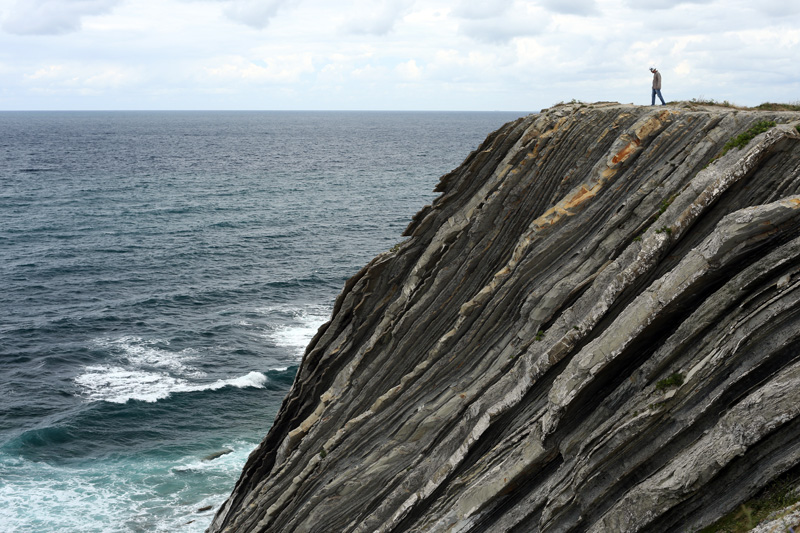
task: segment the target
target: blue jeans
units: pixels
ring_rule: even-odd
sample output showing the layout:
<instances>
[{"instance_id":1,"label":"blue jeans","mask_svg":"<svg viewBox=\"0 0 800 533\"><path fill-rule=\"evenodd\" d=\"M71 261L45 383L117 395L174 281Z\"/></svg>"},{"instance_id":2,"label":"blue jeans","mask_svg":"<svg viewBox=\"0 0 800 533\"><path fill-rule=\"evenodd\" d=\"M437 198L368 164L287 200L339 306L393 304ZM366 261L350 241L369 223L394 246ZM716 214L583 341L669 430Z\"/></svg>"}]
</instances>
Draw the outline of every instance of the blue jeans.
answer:
<instances>
[{"instance_id":1,"label":"blue jeans","mask_svg":"<svg viewBox=\"0 0 800 533\"><path fill-rule=\"evenodd\" d=\"M652 100L651 105L655 105L655 98L657 94L659 98L663 106L664 104L665 106L665 102L661 94L661 93L660 89L653 89L652 92Z\"/></svg>"}]
</instances>

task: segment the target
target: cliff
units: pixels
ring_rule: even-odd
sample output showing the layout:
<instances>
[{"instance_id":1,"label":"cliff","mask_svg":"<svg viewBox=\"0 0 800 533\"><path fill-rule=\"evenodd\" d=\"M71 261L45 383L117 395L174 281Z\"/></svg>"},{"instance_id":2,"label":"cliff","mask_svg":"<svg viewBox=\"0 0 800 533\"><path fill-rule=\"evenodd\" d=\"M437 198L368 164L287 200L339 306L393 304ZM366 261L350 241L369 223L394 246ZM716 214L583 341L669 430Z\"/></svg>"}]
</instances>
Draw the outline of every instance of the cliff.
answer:
<instances>
[{"instance_id":1,"label":"cliff","mask_svg":"<svg viewBox=\"0 0 800 533\"><path fill-rule=\"evenodd\" d=\"M503 126L437 185L441 196L412 220L399 247L376 257L345 285L330 320L310 343L292 388L264 441L251 455L232 494L211 525L210 532L376 532L691 531L714 521L779 477L800 469L800 133L800 113L751 111L693 106L649 107L604 103L561 105ZM764 120L778 123L740 148L725 149L726 143Z\"/></svg>"}]
</instances>

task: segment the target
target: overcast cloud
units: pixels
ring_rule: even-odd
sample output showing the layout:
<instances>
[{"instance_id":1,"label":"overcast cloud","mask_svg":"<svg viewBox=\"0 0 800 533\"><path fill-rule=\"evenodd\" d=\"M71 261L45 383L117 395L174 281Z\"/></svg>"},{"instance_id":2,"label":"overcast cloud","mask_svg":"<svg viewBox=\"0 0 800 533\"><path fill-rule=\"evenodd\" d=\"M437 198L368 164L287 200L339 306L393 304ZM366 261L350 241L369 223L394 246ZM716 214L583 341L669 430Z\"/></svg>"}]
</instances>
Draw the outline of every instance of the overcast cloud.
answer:
<instances>
[{"instance_id":1,"label":"overcast cloud","mask_svg":"<svg viewBox=\"0 0 800 533\"><path fill-rule=\"evenodd\" d=\"M289 3L289 0L229 0L223 12L232 20L246 25L256 29L262 29L266 28L272 18L276 16L279 9L282 5Z\"/></svg>"},{"instance_id":2,"label":"overcast cloud","mask_svg":"<svg viewBox=\"0 0 800 533\"><path fill-rule=\"evenodd\" d=\"M109 12L121 0L16 0L12 2L6 2L3 9L4 17L2 26L3 30L12 34L27 35L44 35L69 33L80 29L82 18L89 15L97 15Z\"/></svg>"},{"instance_id":3,"label":"overcast cloud","mask_svg":"<svg viewBox=\"0 0 800 533\"><path fill-rule=\"evenodd\" d=\"M797 64L800 57L800 2L780 0L533 0L177 0L0 0L0 109L412 109L533 111L568 100L650 103L650 65L656 65L663 74L663 94L667 100L703 98L754 106L765 101L798 102L800 95Z\"/></svg>"}]
</instances>

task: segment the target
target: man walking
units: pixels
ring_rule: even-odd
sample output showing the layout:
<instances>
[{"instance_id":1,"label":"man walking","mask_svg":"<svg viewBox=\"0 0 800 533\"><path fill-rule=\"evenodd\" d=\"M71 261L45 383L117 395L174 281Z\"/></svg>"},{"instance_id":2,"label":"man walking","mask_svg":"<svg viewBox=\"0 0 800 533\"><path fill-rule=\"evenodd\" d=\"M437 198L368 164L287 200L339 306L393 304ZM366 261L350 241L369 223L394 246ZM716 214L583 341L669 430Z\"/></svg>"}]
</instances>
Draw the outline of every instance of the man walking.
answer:
<instances>
[{"instance_id":1,"label":"man walking","mask_svg":"<svg viewBox=\"0 0 800 533\"><path fill-rule=\"evenodd\" d=\"M661 93L661 75L659 71L654 67L650 67L650 71L653 73L652 94L651 105L655 105L655 98L657 94L662 104L662 105L666 105Z\"/></svg>"}]
</instances>

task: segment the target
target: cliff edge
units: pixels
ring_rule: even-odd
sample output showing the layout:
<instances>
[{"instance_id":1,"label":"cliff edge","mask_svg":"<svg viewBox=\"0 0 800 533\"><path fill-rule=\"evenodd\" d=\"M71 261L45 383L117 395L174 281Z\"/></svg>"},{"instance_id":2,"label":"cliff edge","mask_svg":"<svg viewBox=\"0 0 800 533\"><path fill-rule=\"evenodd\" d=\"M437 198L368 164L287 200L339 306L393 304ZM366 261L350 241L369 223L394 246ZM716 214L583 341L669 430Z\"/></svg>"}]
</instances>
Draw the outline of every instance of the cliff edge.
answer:
<instances>
[{"instance_id":1,"label":"cliff edge","mask_svg":"<svg viewBox=\"0 0 800 533\"><path fill-rule=\"evenodd\" d=\"M265 439L250 457L231 496L215 516L210 532L378 532L691 531L711 523L777 479L800 468L800 113L738 110L685 105L653 107L601 103L561 105L502 126L436 187L442 196L417 214L396 249L378 256L347 282L331 316L309 345L293 386Z\"/></svg>"}]
</instances>

